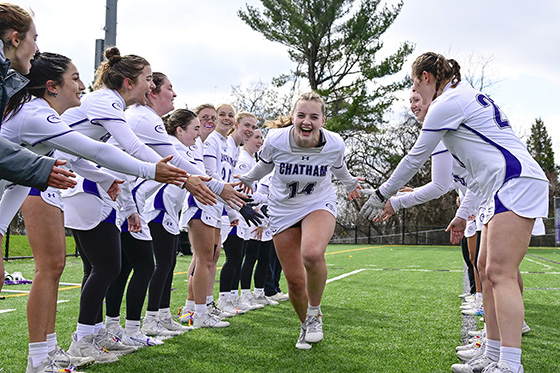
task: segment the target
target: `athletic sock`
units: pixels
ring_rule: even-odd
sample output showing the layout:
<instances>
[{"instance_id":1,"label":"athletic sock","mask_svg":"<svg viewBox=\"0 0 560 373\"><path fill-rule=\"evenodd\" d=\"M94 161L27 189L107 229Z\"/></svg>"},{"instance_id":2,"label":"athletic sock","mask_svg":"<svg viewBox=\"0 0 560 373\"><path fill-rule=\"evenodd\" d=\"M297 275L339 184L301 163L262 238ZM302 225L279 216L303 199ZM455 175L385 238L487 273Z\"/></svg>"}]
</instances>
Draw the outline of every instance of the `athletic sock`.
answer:
<instances>
[{"instance_id":1,"label":"athletic sock","mask_svg":"<svg viewBox=\"0 0 560 373\"><path fill-rule=\"evenodd\" d=\"M172 317L171 313L170 308L160 308L158 312L159 319L162 320L166 320Z\"/></svg>"},{"instance_id":2,"label":"athletic sock","mask_svg":"<svg viewBox=\"0 0 560 373\"><path fill-rule=\"evenodd\" d=\"M482 293L477 292L475 295L475 300L477 301L481 300L479 301L482 301Z\"/></svg>"},{"instance_id":3,"label":"athletic sock","mask_svg":"<svg viewBox=\"0 0 560 373\"><path fill-rule=\"evenodd\" d=\"M187 300L185 306L187 311L192 312L194 312L195 308L195 301L193 300Z\"/></svg>"},{"instance_id":4,"label":"athletic sock","mask_svg":"<svg viewBox=\"0 0 560 373\"><path fill-rule=\"evenodd\" d=\"M202 316L206 311L207 313L207 308L205 304L195 304L195 317L202 317Z\"/></svg>"},{"instance_id":5,"label":"athletic sock","mask_svg":"<svg viewBox=\"0 0 560 373\"><path fill-rule=\"evenodd\" d=\"M127 319L125 322L125 333L128 335L132 335L138 333L140 330L141 321L139 320L131 320Z\"/></svg>"},{"instance_id":6,"label":"athletic sock","mask_svg":"<svg viewBox=\"0 0 560 373\"><path fill-rule=\"evenodd\" d=\"M104 328L104 324L103 322L99 322L94 325L94 334L97 335L98 335L100 331Z\"/></svg>"},{"instance_id":7,"label":"athletic sock","mask_svg":"<svg viewBox=\"0 0 560 373\"><path fill-rule=\"evenodd\" d=\"M29 343L28 347L29 351L29 356L31 360L33 367L39 366L44 359L48 357L48 345L47 341L42 341L44 342L39 342Z\"/></svg>"},{"instance_id":8,"label":"athletic sock","mask_svg":"<svg viewBox=\"0 0 560 373\"><path fill-rule=\"evenodd\" d=\"M486 342L486 348L485 353L488 357L494 361L498 361L500 357L500 351L501 343L499 340L495 340L487 339Z\"/></svg>"},{"instance_id":9,"label":"athletic sock","mask_svg":"<svg viewBox=\"0 0 560 373\"><path fill-rule=\"evenodd\" d=\"M94 325L90 325L79 323L77 325L76 333L76 337L77 341L79 341L84 337L89 335L93 335L95 331L95 327Z\"/></svg>"},{"instance_id":10,"label":"athletic sock","mask_svg":"<svg viewBox=\"0 0 560 373\"><path fill-rule=\"evenodd\" d=\"M254 289L253 293L255 297L259 297L260 295L264 293L264 288L254 288Z\"/></svg>"},{"instance_id":11,"label":"athletic sock","mask_svg":"<svg viewBox=\"0 0 560 373\"><path fill-rule=\"evenodd\" d=\"M213 301L213 295L209 296L207 296L206 299L206 303L207 305L212 303Z\"/></svg>"},{"instance_id":12,"label":"athletic sock","mask_svg":"<svg viewBox=\"0 0 560 373\"><path fill-rule=\"evenodd\" d=\"M222 302L226 300L227 300L230 295L230 292L228 291L224 292L220 292L219 295L219 301Z\"/></svg>"},{"instance_id":13,"label":"athletic sock","mask_svg":"<svg viewBox=\"0 0 560 373\"><path fill-rule=\"evenodd\" d=\"M120 316L113 317L107 316L106 316L105 320L105 324L107 328L111 328L120 325Z\"/></svg>"},{"instance_id":14,"label":"athletic sock","mask_svg":"<svg viewBox=\"0 0 560 373\"><path fill-rule=\"evenodd\" d=\"M52 351L56 350L57 346L57 338L56 333L50 333L52 334L47 334L46 339L47 345L47 349L48 353L52 352Z\"/></svg>"},{"instance_id":15,"label":"athletic sock","mask_svg":"<svg viewBox=\"0 0 560 373\"><path fill-rule=\"evenodd\" d=\"M309 304L308 303L307 315L312 316L319 316L321 315L320 304L317 306L313 306Z\"/></svg>"},{"instance_id":16,"label":"athletic sock","mask_svg":"<svg viewBox=\"0 0 560 373\"><path fill-rule=\"evenodd\" d=\"M500 347L500 356L499 360L507 362L512 372L518 372L520 368L521 364L521 354L522 350L520 348L506 347Z\"/></svg>"},{"instance_id":17,"label":"athletic sock","mask_svg":"<svg viewBox=\"0 0 560 373\"><path fill-rule=\"evenodd\" d=\"M251 290L249 289L241 289L241 296L249 295L251 294Z\"/></svg>"},{"instance_id":18,"label":"athletic sock","mask_svg":"<svg viewBox=\"0 0 560 373\"><path fill-rule=\"evenodd\" d=\"M158 319L159 313L158 311L146 311L146 314L145 319L152 318Z\"/></svg>"}]
</instances>

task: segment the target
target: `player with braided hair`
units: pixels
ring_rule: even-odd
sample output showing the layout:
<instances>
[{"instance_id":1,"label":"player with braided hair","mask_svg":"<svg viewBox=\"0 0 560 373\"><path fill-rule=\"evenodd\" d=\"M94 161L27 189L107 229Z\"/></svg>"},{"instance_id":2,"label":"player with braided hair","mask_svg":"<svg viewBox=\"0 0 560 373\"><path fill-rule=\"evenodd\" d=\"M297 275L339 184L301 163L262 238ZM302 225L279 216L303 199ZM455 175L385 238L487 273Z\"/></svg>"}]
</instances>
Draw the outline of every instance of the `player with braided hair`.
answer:
<instances>
[{"instance_id":1,"label":"player with braided hair","mask_svg":"<svg viewBox=\"0 0 560 373\"><path fill-rule=\"evenodd\" d=\"M413 89L426 101L435 96L423 125L422 132L413 148L399 164L390 178L369 197L373 201L365 211L367 218L376 218L378 202L382 202L399 190L420 169L440 140L469 173L476 183L471 190L479 190L486 208L478 266L482 283L484 309L488 341L494 341L495 348L490 353L485 372L523 372L521 361L521 332L524 316L524 307L517 276L519 265L527 250L535 219L548 216L548 180L538 164L528 152L525 145L514 133L507 118L493 100L461 81L459 64L435 53L425 53L416 59L412 66ZM458 243L463 236L468 214L460 207L447 230L451 232L451 243ZM467 202L473 193L467 193L463 203Z\"/></svg>"}]
</instances>

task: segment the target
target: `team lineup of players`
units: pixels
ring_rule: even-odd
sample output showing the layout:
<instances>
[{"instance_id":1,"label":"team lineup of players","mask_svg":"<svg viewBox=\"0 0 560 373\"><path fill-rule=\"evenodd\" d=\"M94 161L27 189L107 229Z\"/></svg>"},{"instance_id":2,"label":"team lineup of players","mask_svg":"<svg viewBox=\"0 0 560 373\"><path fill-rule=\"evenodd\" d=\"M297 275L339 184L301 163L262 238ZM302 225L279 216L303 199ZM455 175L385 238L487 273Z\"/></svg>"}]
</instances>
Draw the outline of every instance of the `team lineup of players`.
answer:
<instances>
[{"instance_id":1,"label":"team lineup of players","mask_svg":"<svg viewBox=\"0 0 560 373\"><path fill-rule=\"evenodd\" d=\"M84 87L77 68L67 56L37 51L35 26L30 15L16 5L2 4L4 54L18 72L3 79L20 79L19 91L9 93L0 136L36 153L67 161L59 176L77 175L73 189L60 190L69 185L10 184L0 202L0 234L4 235L11 219L21 207L37 270L28 299L29 351L27 372L74 371L92 364L118 361L118 355L142 347L163 344L163 339L200 327L219 328L231 325L223 319L286 299L274 283L270 292L265 292L266 273L272 256L284 270L290 301L301 323L295 348L306 349L323 340L322 297L328 275L324 254L336 224L337 202L332 177L342 181L350 199L368 197L359 213L373 221L388 219L397 209L421 203L447 192L455 179L462 194L461 204L448 228L453 243L461 241L470 216L479 216L481 234L478 264L485 318L486 347L481 354L451 368L455 372L521 372L521 333L524 317L523 302L518 281L519 264L525 255L535 221L548 215L548 181L542 170L513 132L507 118L493 101L461 81L460 64L433 52L420 55L412 65L413 94L424 109L414 112L424 125L416 144L385 183L377 189L363 189L344 164L345 146L341 136L325 129L325 102L314 91L299 96L289 116L267 122L268 132L263 144L255 115L224 105L201 104L193 111L173 108L175 94L169 77L153 71L148 61L136 55L121 55L116 46L105 50L106 60L97 71L94 91L81 98ZM64 227L71 228L85 268L77 326L68 352L58 347L55 330L58 282L65 267ZM170 294L180 229L187 229L194 253L189 272L188 296L178 321L170 314ZM448 154L432 186L405 193L402 188L431 155ZM220 297L214 302L213 285L222 244L227 257L220 278ZM119 314L126 287L126 318L123 328ZM148 304L144 320L140 321L145 298ZM253 293L250 278L256 262Z\"/></svg>"}]
</instances>

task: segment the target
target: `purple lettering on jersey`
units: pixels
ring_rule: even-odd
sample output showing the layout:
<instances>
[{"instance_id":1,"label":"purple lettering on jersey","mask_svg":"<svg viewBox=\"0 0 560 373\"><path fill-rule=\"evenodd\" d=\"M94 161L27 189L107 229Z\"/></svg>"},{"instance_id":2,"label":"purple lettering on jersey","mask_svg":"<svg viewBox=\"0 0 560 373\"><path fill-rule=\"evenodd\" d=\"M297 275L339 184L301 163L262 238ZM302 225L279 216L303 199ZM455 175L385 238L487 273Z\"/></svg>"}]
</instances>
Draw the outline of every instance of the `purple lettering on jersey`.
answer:
<instances>
[{"instance_id":1,"label":"purple lettering on jersey","mask_svg":"<svg viewBox=\"0 0 560 373\"><path fill-rule=\"evenodd\" d=\"M313 166L309 165L307 166L306 167L306 172L305 170L306 175L311 176L313 171Z\"/></svg>"}]
</instances>

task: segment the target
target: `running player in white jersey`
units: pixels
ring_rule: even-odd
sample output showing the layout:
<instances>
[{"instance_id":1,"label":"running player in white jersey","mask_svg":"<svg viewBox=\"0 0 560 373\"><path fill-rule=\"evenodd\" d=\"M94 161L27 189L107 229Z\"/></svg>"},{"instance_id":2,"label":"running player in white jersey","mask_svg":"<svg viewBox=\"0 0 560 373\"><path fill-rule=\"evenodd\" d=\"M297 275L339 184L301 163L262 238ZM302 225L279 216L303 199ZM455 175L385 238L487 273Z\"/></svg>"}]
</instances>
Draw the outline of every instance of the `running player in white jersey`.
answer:
<instances>
[{"instance_id":1,"label":"running player in white jersey","mask_svg":"<svg viewBox=\"0 0 560 373\"><path fill-rule=\"evenodd\" d=\"M119 180L101 171L92 164L74 156L83 156L109 167L128 173L144 177L155 177L155 165L142 162L128 155L123 156L122 152L111 145L100 143L74 131L58 116L68 108L80 104L80 96L84 86L74 65L67 57L50 53L43 53L35 56L32 69L28 75L31 85L13 97L8 106L8 116L0 131L2 136L12 141L23 144L39 154L48 154L55 148L72 154L71 167L99 182L103 189L111 198L117 198ZM33 358L35 354L34 347L50 337L56 339L54 334L58 281L64 267L65 247L63 218L60 194L57 189L49 188L46 192L33 191L22 206L30 243L35 259L36 271L28 304L28 321L30 336L30 354ZM5 229L29 192L29 187L15 186L6 193L0 204L1 230ZM91 363L94 359L74 359L76 364L83 365L84 360ZM33 371L33 364L29 364L28 368ZM43 356L40 361L48 357ZM46 349L42 354L46 355Z\"/></svg>"},{"instance_id":2,"label":"running player in white jersey","mask_svg":"<svg viewBox=\"0 0 560 373\"><path fill-rule=\"evenodd\" d=\"M320 96L313 92L300 96L295 105L291 117L287 122L288 127L269 131L257 164L249 173L239 177L248 188L255 182L274 170L269 196L269 214L274 243L288 283L290 300L301 322L300 335L296 344L296 348L307 349L311 348L310 342L319 342L323 339L322 318L320 307L327 276L327 270L324 255L328 243L333 234L336 221L337 207L336 194L331 181L332 174L342 181L351 199L359 196L358 180L350 175L344 162L345 145L340 136L323 128L326 120L324 103Z\"/></svg>"},{"instance_id":3,"label":"running player in white jersey","mask_svg":"<svg viewBox=\"0 0 560 373\"><path fill-rule=\"evenodd\" d=\"M516 273L528 247L535 219L548 216L548 180L536 161L531 157L523 143L514 133L505 115L491 99L461 81L460 68L457 63L435 53L425 53L417 58L412 66L413 87L425 100L434 99L425 120L421 135L413 148L401 162L389 180L371 195L363 210L365 217L374 218L386 200L411 178L428 157L437 144L442 140L447 148L465 167L476 182L486 206L478 268L482 282L484 309L487 333L487 340L500 341L499 361L490 363L484 372L524 372L521 363L521 332L524 316L523 302ZM467 217L459 213L447 228L451 231L451 241L456 244L462 237Z\"/></svg>"}]
</instances>

